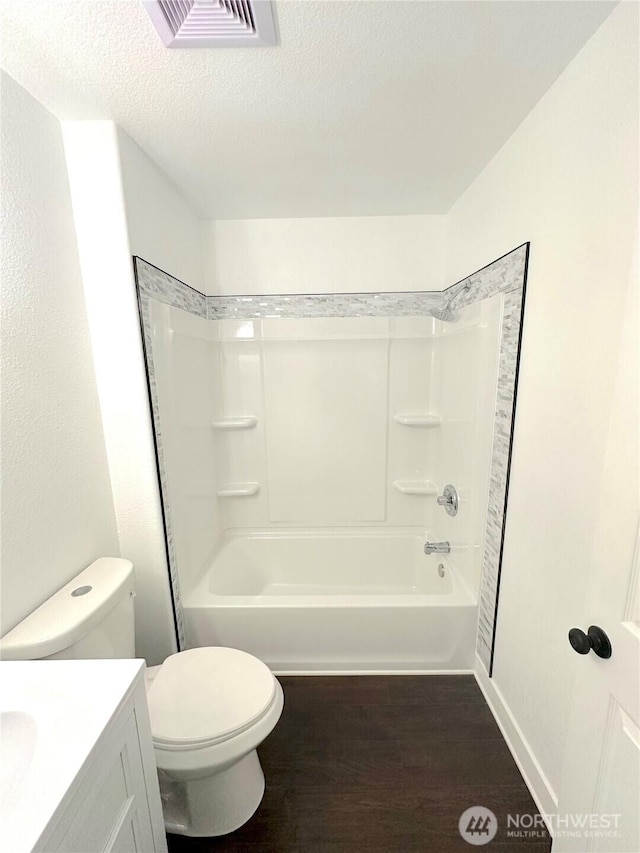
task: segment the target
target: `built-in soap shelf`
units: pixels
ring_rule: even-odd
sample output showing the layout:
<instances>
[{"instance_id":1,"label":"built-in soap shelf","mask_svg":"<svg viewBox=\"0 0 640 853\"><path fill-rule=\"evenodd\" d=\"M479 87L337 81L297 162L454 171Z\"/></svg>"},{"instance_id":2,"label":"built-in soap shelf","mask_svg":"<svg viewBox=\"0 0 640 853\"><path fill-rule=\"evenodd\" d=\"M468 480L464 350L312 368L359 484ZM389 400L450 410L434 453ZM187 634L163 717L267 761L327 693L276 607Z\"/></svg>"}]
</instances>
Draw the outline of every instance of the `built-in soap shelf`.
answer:
<instances>
[{"instance_id":1,"label":"built-in soap shelf","mask_svg":"<svg viewBox=\"0 0 640 853\"><path fill-rule=\"evenodd\" d=\"M257 424L257 417L252 415L246 416L233 416L214 419L211 423L212 427L217 430L244 430L254 428Z\"/></svg>"},{"instance_id":2,"label":"built-in soap shelf","mask_svg":"<svg viewBox=\"0 0 640 853\"><path fill-rule=\"evenodd\" d=\"M399 424L410 427L432 428L440 426L442 421L440 416L432 414L406 414L403 413L394 415L394 421Z\"/></svg>"},{"instance_id":3,"label":"built-in soap shelf","mask_svg":"<svg viewBox=\"0 0 640 853\"><path fill-rule=\"evenodd\" d=\"M259 493L260 489L260 484L256 482L239 482L237 483L230 483L223 486L217 493L218 497L226 498L235 497L246 497L253 496Z\"/></svg>"},{"instance_id":4,"label":"built-in soap shelf","mask_svg":"<svg viewBox=\"0 0 640 853\"><path fill-rule=\"evenodd\" d=\"M439 491L437 486L432 481L426 480L395 480L393 483L393 488L402 494L406 495L427 496L433 496L438 495Z\"/></svg>"}]
</instances>

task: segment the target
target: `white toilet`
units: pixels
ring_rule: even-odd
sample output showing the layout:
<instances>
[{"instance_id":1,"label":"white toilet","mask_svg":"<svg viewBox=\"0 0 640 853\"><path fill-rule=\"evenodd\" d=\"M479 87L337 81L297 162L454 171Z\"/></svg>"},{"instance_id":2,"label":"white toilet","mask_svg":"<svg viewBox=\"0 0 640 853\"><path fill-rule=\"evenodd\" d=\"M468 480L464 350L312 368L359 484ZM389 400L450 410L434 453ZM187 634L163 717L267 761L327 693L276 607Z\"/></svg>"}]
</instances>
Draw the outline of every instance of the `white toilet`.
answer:
<instances>
[{"instance_id":1,"label":"white toilet","mask_svg":"<svg viewBox=\"0 0 640 853\"><path fill-rule=\"evenodd\" d=\"M170 655L161 666L147 669L147 693L156 761L159 772L166 831L191 836L215 836L232 832L250 819L263 797L265 782L256 749L275 727L284 706L282 687L265 664L244 651L220 647L204 647ZM134 574L132 562L116 558L100 558L92 564L0 640L0 658L7 660L118 658L134 657Z\"/></svg>"}]
</instances>

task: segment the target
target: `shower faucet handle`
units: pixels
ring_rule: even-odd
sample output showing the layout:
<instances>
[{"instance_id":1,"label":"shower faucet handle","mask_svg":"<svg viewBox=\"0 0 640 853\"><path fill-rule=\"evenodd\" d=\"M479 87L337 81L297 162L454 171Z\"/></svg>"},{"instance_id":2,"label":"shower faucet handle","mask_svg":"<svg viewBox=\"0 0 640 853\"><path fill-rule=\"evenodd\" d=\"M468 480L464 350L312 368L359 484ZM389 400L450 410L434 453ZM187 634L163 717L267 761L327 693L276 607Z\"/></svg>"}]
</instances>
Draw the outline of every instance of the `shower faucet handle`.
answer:
<instances>
[{"instance_id":1,"label":"shower faucet handle","mask_svg":"<svg viewBox=\"0 0 640 853\"><path fill-rule=\"evenodd\" d=\"M449 484L443 489L443 495L437 497L437 504L444 507L448 515L453 516L457 515L459 502L457 491L454 486Z\"/></svg>"}]
</instances>

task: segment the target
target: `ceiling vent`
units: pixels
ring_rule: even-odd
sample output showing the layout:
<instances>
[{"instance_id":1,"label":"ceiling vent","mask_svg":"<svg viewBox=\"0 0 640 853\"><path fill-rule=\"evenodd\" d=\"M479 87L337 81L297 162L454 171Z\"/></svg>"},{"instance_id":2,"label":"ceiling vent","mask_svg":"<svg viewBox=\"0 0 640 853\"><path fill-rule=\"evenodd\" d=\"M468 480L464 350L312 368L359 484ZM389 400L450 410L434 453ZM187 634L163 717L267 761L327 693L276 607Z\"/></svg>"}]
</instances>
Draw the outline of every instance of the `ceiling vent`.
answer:
<instances>
[{"instance_id":1,"label":"ceiling vent","mask_svg":"<svg viewBox=\"0 0 640 853\"><path fill-rule=\"evenodd\" d=\"M277 43L272 6L269 0L143 0L144 5L165 46L172 48L191 48L269 46Z\"/></svg>"}]
</instances>

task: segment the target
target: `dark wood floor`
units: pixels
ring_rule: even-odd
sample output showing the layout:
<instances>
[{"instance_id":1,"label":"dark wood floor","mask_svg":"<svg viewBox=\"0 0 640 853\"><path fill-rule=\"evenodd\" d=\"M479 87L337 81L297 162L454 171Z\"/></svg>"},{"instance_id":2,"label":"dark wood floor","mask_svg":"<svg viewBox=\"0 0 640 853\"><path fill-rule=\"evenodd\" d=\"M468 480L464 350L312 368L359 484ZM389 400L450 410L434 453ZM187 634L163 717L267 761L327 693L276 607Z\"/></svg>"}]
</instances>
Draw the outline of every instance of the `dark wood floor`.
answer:
<instances>
[{"instance_id":1,"label":"dark wood floor","mask_svg":"<svg viewBox=\"0 0 640 853\"><path fill-rule=\"evenodd\" d=\"M469 853L474 848L496 853L549 853L550 839L520 839L507 836L506 814L537 814L536 808L473 676L380 676L280 677L285 693L285 709L278 725L259 750L267 785L263 802L250 822L236 832L219 838L201 839L168 836L170 853L337 853L430 853ZM484 805L497 815L498 835L482 849L469 845L458 832L460 814L473 805Z\"/></svg>"}]
</instances>

